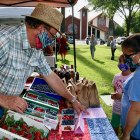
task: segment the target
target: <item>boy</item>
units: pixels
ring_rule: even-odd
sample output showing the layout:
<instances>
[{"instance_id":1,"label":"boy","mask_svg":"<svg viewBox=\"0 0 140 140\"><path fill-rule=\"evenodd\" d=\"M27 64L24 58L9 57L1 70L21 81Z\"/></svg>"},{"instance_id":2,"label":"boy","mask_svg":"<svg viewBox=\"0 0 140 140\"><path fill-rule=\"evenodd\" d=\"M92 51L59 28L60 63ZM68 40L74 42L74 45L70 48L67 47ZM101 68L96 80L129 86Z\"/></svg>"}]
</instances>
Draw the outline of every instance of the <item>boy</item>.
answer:
<instances>
[{"instance_id":1,"label":"boy","mask_svg":"<svg viewBox=\"0 0 140 140\"><path fill-rule=\"evenodd\" d=\"M114 92L111 96L112 99L114 100L113 105L112 114L112 118L111 123L114 130L116 134L117 135L118 135L119 125L120 127L120 122L121 106L121 99L123 91L123 84L126 80L126 79L132 75L132 71L131 73L129 66L125 63L125 59L124 55L121 55L119 58L118 68L121 70L121 73L116 74L114 77L112 82L114 87Z\"/></svg>"}]
</instances>

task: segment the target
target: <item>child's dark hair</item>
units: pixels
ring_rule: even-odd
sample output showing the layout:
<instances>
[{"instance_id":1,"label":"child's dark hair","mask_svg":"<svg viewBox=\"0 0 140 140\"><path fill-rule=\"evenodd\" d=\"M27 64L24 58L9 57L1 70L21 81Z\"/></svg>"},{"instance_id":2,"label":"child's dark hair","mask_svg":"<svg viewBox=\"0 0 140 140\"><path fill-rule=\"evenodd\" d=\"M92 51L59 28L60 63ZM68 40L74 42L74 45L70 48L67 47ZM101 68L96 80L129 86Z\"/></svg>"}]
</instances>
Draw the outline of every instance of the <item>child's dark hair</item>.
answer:
<instances>
[{"instance_id":1,"label":"child's dark hair","mask_svg":"<svg viewBox=\"0 0 140 140\"><path fill-rule=\"evenodd\" d=\"M123 42L121 46L123 47L121 48L125 47L123 48L130 48L135 52L140 52L140 33L138 33L133 35L132 35L126 38Z\"/></svg>"}]
</instances>

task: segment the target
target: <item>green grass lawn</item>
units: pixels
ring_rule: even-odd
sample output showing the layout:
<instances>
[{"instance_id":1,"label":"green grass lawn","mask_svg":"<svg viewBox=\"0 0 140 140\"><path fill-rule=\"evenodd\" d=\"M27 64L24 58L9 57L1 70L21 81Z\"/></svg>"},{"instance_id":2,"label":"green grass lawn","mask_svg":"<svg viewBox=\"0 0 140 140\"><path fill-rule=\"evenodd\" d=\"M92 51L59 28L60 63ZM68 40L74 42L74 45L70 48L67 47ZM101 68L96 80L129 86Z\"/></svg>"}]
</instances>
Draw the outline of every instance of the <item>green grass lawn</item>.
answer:
<instances>
[{"instance_id":1,"label":"green grass lawn","mask_svg":"<svg viewBox=\"0 0 140 140\"><path fill-rule=\"evenodd\" d=\"M77 66L76 68L80 75L80 77L85 77L89 80L95 81L98 90L100 95L105 94L109 94L113 92L112 80L115 74L119 72L121 72L120 71L117 66L118 64L118 58L121 53L121 49L119 45L115 53L115 60L111 60L111 51L110 47L101 45L100 46L96 46L95 56L95 60L92 60L91 57L90 52L89 45L76 45L76 62ZM61 58L59 54L57 62L58 68L63 64L71 65L74 64L73 47L73 45L70 45L70 51L69 51L65 61L61 61ZM111 118L111 114L112 108L108 106L101 100L100 100L103 108L109 119Z\"/></svg>"}]
</instances>

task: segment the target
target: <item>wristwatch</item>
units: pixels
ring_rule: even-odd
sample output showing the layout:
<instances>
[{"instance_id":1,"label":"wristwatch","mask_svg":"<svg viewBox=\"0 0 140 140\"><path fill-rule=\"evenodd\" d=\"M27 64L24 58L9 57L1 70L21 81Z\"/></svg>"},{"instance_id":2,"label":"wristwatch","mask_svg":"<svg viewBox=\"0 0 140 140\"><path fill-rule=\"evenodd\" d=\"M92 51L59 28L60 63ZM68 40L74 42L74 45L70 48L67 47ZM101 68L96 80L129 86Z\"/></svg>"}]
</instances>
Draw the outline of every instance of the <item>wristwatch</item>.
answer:
<instances>
[{"instance_id":1,"label":"wristwatch","mask_svg":"<svg viewBox=\"0 0 140 140\"><path fill-rule=\"evenodd\" d=\"M74 95L73 98L71 101L71 103L74 103L76 101L76 97Z\"/></svg>"}]
</instances>

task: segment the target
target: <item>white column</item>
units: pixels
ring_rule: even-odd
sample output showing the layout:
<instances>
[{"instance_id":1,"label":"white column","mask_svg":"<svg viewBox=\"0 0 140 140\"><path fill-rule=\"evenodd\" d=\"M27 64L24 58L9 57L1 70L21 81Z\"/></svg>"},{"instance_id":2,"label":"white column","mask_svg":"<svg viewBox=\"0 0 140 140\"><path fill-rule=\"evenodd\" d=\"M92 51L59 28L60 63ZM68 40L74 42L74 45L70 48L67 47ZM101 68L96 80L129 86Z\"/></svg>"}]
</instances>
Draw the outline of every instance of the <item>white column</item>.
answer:
<instances>
[{"instance_id":1,"label":"white column","mask_svg":"<svg viewBox=\"0 0 140 140\"><path fill-rule=\"evenodd\" d=\"M95 36L97 39L97 28L95 28Z\"/></svg>"}]
</instances>

